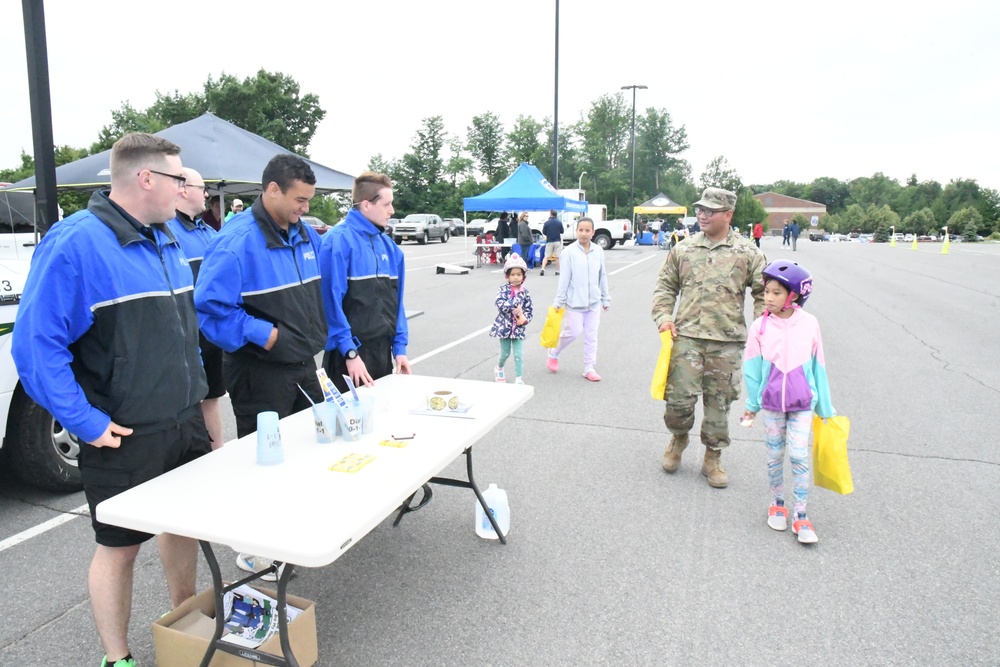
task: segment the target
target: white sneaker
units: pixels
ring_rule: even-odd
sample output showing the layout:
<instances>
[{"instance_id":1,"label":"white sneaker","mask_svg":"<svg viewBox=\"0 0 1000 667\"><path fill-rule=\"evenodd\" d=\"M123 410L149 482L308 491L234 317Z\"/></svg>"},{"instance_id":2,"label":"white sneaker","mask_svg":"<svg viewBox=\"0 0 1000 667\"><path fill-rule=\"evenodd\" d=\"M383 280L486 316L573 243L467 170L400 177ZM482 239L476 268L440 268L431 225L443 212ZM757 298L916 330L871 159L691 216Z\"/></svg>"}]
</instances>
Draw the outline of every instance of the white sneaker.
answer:
<instances>
[{"instance_id":1,"label":"white sneaker","mask_svg":"<svg viewBox=\"0 0 1000 667\"><path fill-rule=\"evenodd\" d=\"M805 544L813 544L818 542L818 538L811 523L804 513L799 513L792 525L792 532L797 535L798 542Z\"/></svg>"},{"instance_id":2,"label":"white sneaker","mask_svg":"<svg viewBox=\"0 0 1000 667\"><path fill-rule=\"evenodd\" d=\"M504 383L506 382L505 378L505 374L503 369L498 366L494 368L494 373L495 381L499 383Z\"/></svg>"},{"instance_id":3,"label":"white sneaker","mask_svg":"<svg viewBox=\"0 0 1000 667\"><path fill-rule=\"evenodd\" d=\"M271 567L273 560L254 556L254 555L239 553L236 559L236 564L238 568L246 572L257 573ZM275 582L283 570L284 564L279 566L277 573L271 572L263 575L259 578L264 581Z\"/></svg>"},{"instance_id":4,"label":"white sneaker","mask_svg":"<svg viewBox=\"0 0 1000 667\"><path fill-rule=\"evenodd\" d=\"M773 504L769 506L767 524L771 529L778 531L783 531L787 529L787 508L783 505Z\"/></svg>"},{"instance_id":5,"label":"white sneaker","mask_svg":"<svg viewBox=\"0 0 1000 667\"><path fill-rule=\"evenodd\" d=\"M524 382L522 378L523 377L517 376L514 383L516 385L522 385L525 383Z\"/></svg>"}]
</instances>

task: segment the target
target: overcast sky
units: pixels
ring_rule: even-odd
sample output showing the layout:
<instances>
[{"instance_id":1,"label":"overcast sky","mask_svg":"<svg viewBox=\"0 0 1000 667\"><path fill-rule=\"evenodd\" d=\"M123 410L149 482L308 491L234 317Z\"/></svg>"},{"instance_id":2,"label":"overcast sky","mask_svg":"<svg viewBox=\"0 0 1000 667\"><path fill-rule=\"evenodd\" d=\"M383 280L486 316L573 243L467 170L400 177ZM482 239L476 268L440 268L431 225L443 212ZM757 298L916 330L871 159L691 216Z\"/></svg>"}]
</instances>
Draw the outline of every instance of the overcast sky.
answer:
<instances>
[{"instance_id":1,"label":"overcast sky","mask_svg":"<svg viewBox=\"0 0 1000 667\"><path fill-rule=\"evenodd\" d=\"M594 100L632 83L649 86L637 93L637 108L662 108L687 129L691 149L684 154L697 178L710 159L723 154L747 184L831 176L846 180L880 171L902 182L915 172L920 180L976 179L983 187L1000 188L1000 4L994 0L801 2L716 0L712 3L655 3L636 0L561 0L560 11L559 120L574 123ZM167 2L48 0L45 4L55 143L87 147L125 99L141 110L154 102L156 92L200 92L206 77L227 73L242 78L263 69L288 73L328 111L310 146L313 160L356 175L376 153L392 159L406 153L423 118L441 114L448 133L464 137L474 115L495 111L509 130L519 113L542 119L553 116L555 0L447 0L356 2L174 0ZM5 76L0 103L0 168L17 166L21 149L33 153L21 2L6 0L0 10L0 58Z\"/></svg>"}]
</instances>

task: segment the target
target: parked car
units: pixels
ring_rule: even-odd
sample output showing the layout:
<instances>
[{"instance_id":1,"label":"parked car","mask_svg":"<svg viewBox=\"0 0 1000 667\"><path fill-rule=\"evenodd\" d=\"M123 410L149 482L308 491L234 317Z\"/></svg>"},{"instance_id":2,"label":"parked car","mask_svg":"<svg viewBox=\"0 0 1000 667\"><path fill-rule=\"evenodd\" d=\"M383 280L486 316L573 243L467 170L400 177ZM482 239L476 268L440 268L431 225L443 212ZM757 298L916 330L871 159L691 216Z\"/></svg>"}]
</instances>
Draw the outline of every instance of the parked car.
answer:
<instances>
[{"instance_id":1,"label":"parked car","mask_svg":"<svg viewBox=\"0 0 1000 667\"><path fill-rule=\"evenodd\" d=\"M400 219L394 218L390 218L387 223L386 228L386 233L392 235L396 226L400 221Z\"/></svg>"},{"instance_id":2,"label":"parked car","mask_svg":"<svg viewBox=\"0 0 1000 667\"><path fill-rule=\"evenodd\" d=\"M318 234L323 235L332 227L318 217L306 215L301 217L302 221L311 226Z\"/></svg>"},{"instance_id":3,"label":"parked car","mask_svg":"<svg viewBox=\"0 0 1000 667\"><path fill-rule=\"evenodd\" d=\"M440 239L442 243L446 243L450 236L449 226L436 214L410 214L397 224L393 233L393 239L399 245L405 240L415 240L422 246L432 239Z\"/></svg>"},{"instance_id":4,"label":"parked car","mask_svg":"<svg viewBox=\"0 0 1000 667\"><path fill-rule=\"evenodd\" d=\"M460 236L464 235L464 220L459 218L448 218L444 219L444 223L449 226L449 231L451 236Z\"/></svg>"},{"instance_id":5,"label":"parked car","mask_svg":"<svg viewBox=\"0 0 1000 667\"><path fill-rule=\"evenodd\" d=\"M484 234L484 232L487 221L486 219L478 218L469 221L465 228L466 234L470 236L478 236Z\"/></svg>"},{"instance_id":6,"label":"parked car","mask_svg":"<svg viewBox=\"0 0 1000 667\"><path fill-rule=\"evenodd\" d=\"M915 238L914 234L905 234L903 238L904 242L912 242Z\"/></svg>"}]
</instances>

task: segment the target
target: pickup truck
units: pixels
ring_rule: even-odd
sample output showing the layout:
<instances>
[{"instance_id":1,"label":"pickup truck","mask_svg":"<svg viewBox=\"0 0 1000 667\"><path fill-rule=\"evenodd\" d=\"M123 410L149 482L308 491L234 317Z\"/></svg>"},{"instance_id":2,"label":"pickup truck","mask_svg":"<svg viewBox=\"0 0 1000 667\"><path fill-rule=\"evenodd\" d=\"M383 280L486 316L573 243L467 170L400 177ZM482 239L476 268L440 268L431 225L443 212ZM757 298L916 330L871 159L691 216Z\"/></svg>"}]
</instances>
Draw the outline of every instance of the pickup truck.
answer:
<instances>
[{"instance_id":1,"label":"pickup truck","mask_svg":"<svg viewBox=\"0 0 1000 667\"><path fill-rule=\"evenodd\" d=\"M432 239L440 239L442 243L446 243L450 236L449 226L436 214L410 214L397 223L393 230L393 238L396 244L400 244L405 240L415 240L422 246Z\"/></svg>"}]
</instances>

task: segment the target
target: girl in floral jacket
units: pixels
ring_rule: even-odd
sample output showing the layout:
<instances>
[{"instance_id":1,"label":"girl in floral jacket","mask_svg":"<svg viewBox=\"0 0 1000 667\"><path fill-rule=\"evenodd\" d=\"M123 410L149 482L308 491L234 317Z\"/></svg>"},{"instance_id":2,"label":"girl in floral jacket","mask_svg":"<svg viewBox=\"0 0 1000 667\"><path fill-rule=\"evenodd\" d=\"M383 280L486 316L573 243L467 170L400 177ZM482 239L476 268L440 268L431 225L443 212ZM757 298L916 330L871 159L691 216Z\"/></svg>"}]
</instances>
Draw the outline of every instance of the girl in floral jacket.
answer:
<instances>
[{"instance_id":1,"label":"girl in floral jacket","mask_svg":"<svg viewBox=\"0 0 1000 667\"><path fill-rule=\"evenodd\" d=\"M531 321L533 313L532 301L528 292L523 286L527 269L525 261L516 253L512 253L505 262L504 269L507 283L500 287L495 303L499 312L490 331L490 337L500 338L500 354L497 366L493 369L496 382L505 382L504 365L513 352L515 365L515 384L523 384L522 374L523 362L522 351L526 325Z\"/></svg>"}]
</instances>

